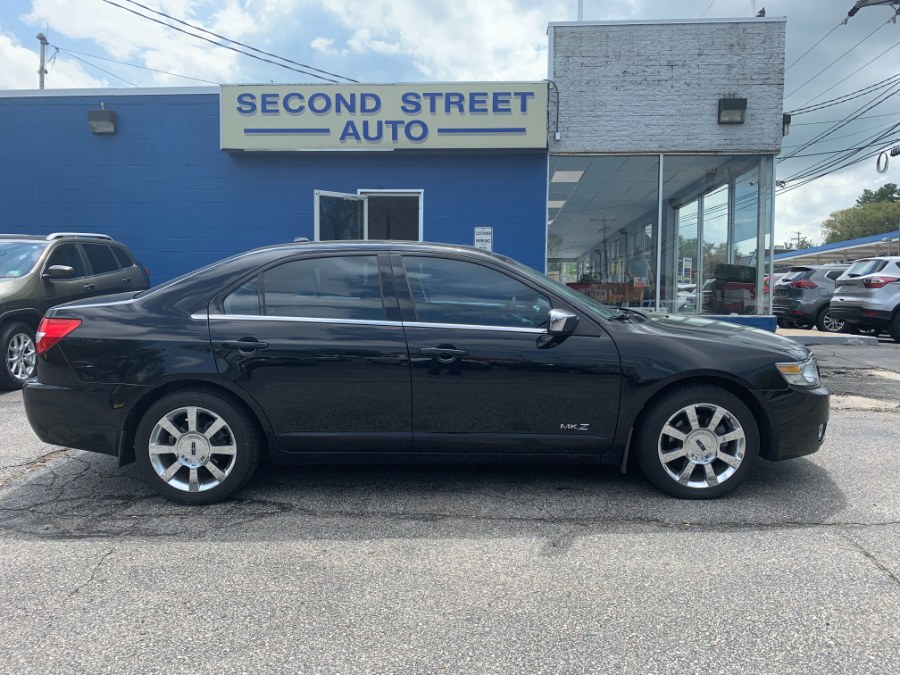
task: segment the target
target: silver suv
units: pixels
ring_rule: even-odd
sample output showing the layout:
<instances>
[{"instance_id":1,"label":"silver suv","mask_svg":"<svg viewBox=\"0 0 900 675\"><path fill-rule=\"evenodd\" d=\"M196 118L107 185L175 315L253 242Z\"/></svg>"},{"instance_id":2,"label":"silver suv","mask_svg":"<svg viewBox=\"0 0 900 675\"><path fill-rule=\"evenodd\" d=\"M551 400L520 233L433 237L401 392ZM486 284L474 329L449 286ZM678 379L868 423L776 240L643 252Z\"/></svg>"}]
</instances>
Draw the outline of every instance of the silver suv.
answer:
<instances>
[{"instance_id":1,"label":"silver suv","mask_svg":"<svg viewBox=\"0 0 900 675\"><path fill-rule=\"evenodd\" d=\"M836 319L830 311L831 301L837 279L850 267L844 263L818 266L794 266L774 284L773 311L780 327L789 327L795 325L806 327L816 326L819 331L837 333L845 330L844 322Z\"/></svg>"},{"instance_id":2,"label":"silver suv","mask_svg":"<svg viewBox=\"0 0 900 675\"><path fill-rule=\"evenodd\" d=\"M857 260L839 277L831 305L832 316L847 323L854 328L876 332L888 331L895 342L900 342L900 256L881 256Z\"/></svg>"},{"instance_id":3,"label":"silver suv","mask_svg":"<svg viewBox=\"0 0 900 675\"><path fill-rule=\"evenodd\" d=\"M44 236L0 234L0 359L0 389L17 389L33 374L36 360L35 335L42 315L51 306L92 296L149 289L149 271L142 267L125 246L102 234L61 232Z\"/></svg>"}]
</instances>

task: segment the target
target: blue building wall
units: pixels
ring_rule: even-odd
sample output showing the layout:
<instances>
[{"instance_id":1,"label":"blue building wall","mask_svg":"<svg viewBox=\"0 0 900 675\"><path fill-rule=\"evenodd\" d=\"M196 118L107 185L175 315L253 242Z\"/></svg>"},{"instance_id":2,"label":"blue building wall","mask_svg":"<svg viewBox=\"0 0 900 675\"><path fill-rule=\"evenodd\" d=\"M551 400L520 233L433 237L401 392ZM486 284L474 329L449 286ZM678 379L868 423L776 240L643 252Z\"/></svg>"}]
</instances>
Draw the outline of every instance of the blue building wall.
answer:
<instances>
[{"instance_id":1,"label":"blue building wall","mask_svg":"<svg viewBox=\"0 0 900 675\"><path fill-rule=\"evenodd\" d=\"M472 245L474 226L494 227L494 249L543 271L545 259L547 155L543 152L417 153L227 153L220 151L218 94L114 94L106 91L92 95L0 97L0 232L39 234L55 231L86 231L106 233L127 244L151 271L154 284L233 253L266 244L290 241L299 235L313 239L314 189L356 193L357 189L423 189L423 239ZM94 136L87 126L87 111L101 105L117 113L118 133L113 136Z\"/></svg>"}]
</instances>

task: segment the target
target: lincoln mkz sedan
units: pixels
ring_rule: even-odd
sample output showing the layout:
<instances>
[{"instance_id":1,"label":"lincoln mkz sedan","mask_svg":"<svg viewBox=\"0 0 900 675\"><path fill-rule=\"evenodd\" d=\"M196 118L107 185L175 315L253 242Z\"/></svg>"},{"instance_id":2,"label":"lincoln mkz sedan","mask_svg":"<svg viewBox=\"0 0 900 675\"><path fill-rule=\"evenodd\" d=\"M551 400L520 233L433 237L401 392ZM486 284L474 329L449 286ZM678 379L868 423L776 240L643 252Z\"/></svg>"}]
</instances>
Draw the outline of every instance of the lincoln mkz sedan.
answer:
<instances>
[{"instance_id":1,"label":"lincoln mkz sedan","mask_svg":"<svg viewBox=\"0 0 900 675\"><path fill-rule=\"evenodd\" d=\"M830 394L821 386L816 360L804 346L767 332L695 316L670 316L604 306L505 256L460 246L393 242L338 242L277 245L242 253L146 291L64 304L48 310L37 335L37 376L24 385L25 408L32 427L44 442L117 456L121 465L135 460L147 481L163 496L185 503L209 503L223 499L243 486L259 463L353 461L533 459L612 463L625 470L632 460L660 490L680 498L714 498L730 493L746 479L757 459L782 460L814 453L825 440Z\"/></svg>"}]
</instances>

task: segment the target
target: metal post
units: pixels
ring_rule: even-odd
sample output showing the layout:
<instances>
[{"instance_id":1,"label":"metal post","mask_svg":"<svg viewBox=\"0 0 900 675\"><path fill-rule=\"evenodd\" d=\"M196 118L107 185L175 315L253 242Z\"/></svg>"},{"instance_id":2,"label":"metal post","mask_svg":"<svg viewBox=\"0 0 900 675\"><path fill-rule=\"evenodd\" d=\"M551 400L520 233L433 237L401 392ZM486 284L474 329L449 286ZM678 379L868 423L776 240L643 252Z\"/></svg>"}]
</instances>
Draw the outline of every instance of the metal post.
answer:
<instances>
[{"instance_id":1,"label":"metal post","mask_svg":"<svg viewBox=\"0 0 900 675\"><path fill-rule=\"evenodd\" d=\"M583 21L584 11L583 13L584 5L583 0L578 0L578 21L581 22Z\"/></svg>"},{"instance_id":2,"label":"metal post","mask_svg":"<svg viewBox=\"0 0 900 675\"><path fill-rule=\"evenodd\" d=\"M36 37L40 43L40 62L38 74L39 74L39 89L43 90L45 86L44 78L47 73L45 66L45 56L46 46L48 45L48 41L46 37L43 33L38 33Z\"/></svg>"}]
</instances>

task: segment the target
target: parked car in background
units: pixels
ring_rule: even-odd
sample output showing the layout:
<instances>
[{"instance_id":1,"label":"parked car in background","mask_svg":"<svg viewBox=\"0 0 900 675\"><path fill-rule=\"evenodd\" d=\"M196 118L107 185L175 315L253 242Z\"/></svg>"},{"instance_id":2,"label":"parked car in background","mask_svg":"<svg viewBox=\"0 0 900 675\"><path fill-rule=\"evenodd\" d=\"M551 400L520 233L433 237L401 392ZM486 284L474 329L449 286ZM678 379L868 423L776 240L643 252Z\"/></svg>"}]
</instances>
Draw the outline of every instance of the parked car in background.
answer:
<instances>
[{"instance_id":1,"label":"parked car in background","mask_svg":"<svg viewBox=\"0 0 900 675\"><path fill-rule=\"evenodd\" d=\"M17 389L34 373L36 359L35 336L41 317L49 307L81 298L125 291L137 291L149 288L149 271L142 267L125 246L102 234L58 232L44 236L0 234L0 347L4 358L0 369L0 389Z\"/></svg>"},{"instance_id":2,"label":"parked car in background","mask_svg":"<svg viewBox=\"0 0 900 675\"><path fill-rule=\"evenodd\" d=\"M855 330L877 332L887 331L896 342L900 342L900 256L884 256L861 259L854 262L839 278L832 303L832 316L847 323Z\"/></svg>"},{"instance_id":3,"label":"parked car in background","mask_svg":"<svg viewBox=\"0 0 900 675\"><path fill-rule=\"evenodd\" d=\"M834 333L843 332L846 328L844 322L835 318L831 312L831 301L837 280L850 265L843 264L816 266L794 266L774 284L774 292L772 300L773 311L780 327L815 327L820 331Z\"/></svg>"},{"instance_id":4,"label":"parked car in background","mask_svg":"<svg viewBox=\"0 0 900 675\"><path fill-rule=\"evenodd\" d=\"M632 457L652 483L669 494L684 498L712 498L728 494L749 476L756 458L787 459L815 452L825 439L829 392L821 386L816 361L806 347L774 334L737 325L605 306L505 256L461 246L373 241L304 243L268 247L240 254L145 292L51 307L39 328L37 377L25 383L23 397L29 422L44 442L119 456L120 463L135 461L151 486L167 498L194 504L219 501L242 487L263 457L280 463L352 460L516 458L614 463L625 469Z\"/></svg>"}]
</instances>

